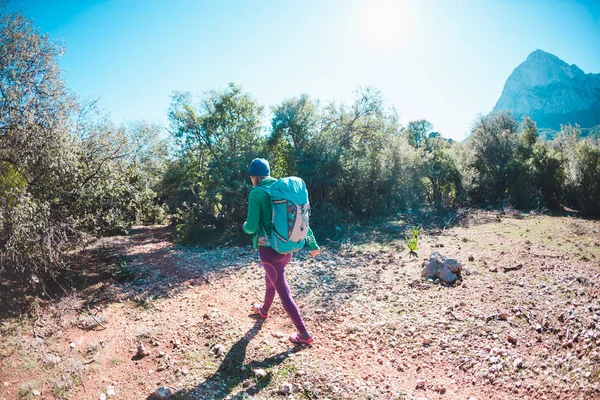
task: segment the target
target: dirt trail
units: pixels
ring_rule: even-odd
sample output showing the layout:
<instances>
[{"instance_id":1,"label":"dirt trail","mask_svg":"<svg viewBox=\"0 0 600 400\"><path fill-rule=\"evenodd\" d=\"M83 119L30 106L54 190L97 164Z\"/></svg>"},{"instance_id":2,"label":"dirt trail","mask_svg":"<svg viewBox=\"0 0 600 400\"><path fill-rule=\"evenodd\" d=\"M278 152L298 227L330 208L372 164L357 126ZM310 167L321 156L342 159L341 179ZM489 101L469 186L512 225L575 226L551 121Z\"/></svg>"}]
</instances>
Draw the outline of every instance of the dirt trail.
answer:
<instances>
[{"instance_id":1,"label":"dirt trail","mask_svg":"<svg viewBox=\"0 0 600 400\"><path fill-rule=\"evenodd\" d=\"M31 317L6 318L0 326L0 399L33 398L97 399L106 394L115 399L145 399L161 386L170 388L177 399L275 398L344 399L519 399L600 399L600 301L600 243L599 222L542 216L524 218L509 218L470 227L428 232L420 240L419 259L410 257L395 231L384 241L374 241L357 234L313 260L304 252L297 254L286 270L293 294L316 341L313 346L293 347L286 337L294 330L276 298L269 321L263 322L250 313L249 305L262 299L265 280L255 252L249 247L208 250L173 245L167 227L136 228L130 236L100 239L88 253L95 272L88 271L89 286L57 302L42 305ZM461 286L447 287L420 279L421 261L435 250L461 261L469 271ZM122 283L105 276L116 264L105 262L117 254L119 269L133 275Z\"/></svg>"}]
</instances>

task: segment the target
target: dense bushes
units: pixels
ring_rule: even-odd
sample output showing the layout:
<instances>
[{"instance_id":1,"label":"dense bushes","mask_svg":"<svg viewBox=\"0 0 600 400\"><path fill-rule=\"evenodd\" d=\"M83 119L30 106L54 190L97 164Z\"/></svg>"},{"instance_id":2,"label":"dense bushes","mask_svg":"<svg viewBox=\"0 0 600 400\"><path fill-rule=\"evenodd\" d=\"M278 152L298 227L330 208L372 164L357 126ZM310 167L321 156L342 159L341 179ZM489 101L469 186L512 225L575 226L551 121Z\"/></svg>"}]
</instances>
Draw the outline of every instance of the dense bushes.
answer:
<instances>
[{"instance_id":1,"label":"dense bushes","mask_svg":"<svg viewBox=\"0 0 600 400\"><path fill-rule=\"evenodd\" d=\"M441 212L456 206L499 207L507 205L521 209L571 207L596 216L600 203L598 188L598 143L591 139L581 140L577 127L566 126L554 141L541 141L534 121L526 117L520 124L510 113L502 112L480 117L464 144L446 140L425 120L409 122L406 127L401 126L394 110L386 107L380 93L372 88L358 91L356 99L351 105L330 103L323 106L306 95L286 100L271 109L271 126L264 135L260 131L261 107L233 83L223 92L208 92L194 109L190 94L174 96L171 114L175 135L181 142L181 153L172 163L163 183L169 194L170 207L178 210L175 221L181 240L196 241L210 232L213 239L215 233L239 235L239 226L244 221L247 194L250 188L246 170L249 161L257 155L271 160L274 176L299 175L307 182L313 207L313 223L323 236L334 236L345 224L363 221L376 216L391 215L413 209L430 209Z\"/></svg>"},{"instance_id":2,"label":"dense bushes","mask_svg":"<svg viewBox=\"0 0 600 400\"><path fill-rule=\"evenodd\" d=\"M151 222L164 219L164 213L157 203L153 187L159 180L164 152L160 152L159 128L142 124L117 127L98 115L93 105L84 106L65 90L56 61L63 49L37 32L28 20L18 13L7 14L0 9L0 118L0 277L16 278L23 282L41 283L69 266L67 254L72 254L88 235L99 235L120 232L133 223Z\"/></svg>"}]
</instances>

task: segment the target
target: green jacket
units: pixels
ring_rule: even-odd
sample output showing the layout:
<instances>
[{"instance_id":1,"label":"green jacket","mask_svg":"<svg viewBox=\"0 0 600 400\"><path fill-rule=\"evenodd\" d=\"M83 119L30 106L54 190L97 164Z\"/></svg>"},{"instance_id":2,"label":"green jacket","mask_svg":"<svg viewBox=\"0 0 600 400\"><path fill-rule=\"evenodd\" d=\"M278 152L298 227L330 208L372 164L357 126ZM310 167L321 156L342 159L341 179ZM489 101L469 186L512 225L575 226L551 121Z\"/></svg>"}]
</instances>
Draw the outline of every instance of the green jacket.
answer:
<instances>
[{"instance_id":1,"label":"green jacket","mask_svg":"<svg viewBox=\"0 0 600 400\"><path fill-rule=\"evenodd\" d=\"M248 211L247 218L243 227L245 233L253 235L253 245L256 250L258 247L259 236L270 235L272 231L272 224L271 220L272 212L270 200L270 196L264 191L255 187L250 192L248 200ZM309 226L309 229L306 238L306 244L310 250L315 250L319 248L313 233ZM258 186L265 186L270 187L272 183L276 181L276 179L269 177L260 182ZM261 243L260 246L271 247L267 244Z\"/></svg>"}]
</instances>

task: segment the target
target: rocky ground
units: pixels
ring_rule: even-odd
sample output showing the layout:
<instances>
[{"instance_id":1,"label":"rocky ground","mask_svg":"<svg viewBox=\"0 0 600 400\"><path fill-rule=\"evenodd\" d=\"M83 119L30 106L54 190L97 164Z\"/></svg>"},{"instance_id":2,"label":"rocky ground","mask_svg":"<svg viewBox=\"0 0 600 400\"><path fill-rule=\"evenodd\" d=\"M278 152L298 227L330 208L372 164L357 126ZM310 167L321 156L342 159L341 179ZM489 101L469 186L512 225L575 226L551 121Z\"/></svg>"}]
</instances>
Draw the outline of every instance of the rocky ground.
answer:
<instances>
[{"instance_id":1,"label":"rocky ground","mask_svg":"<svg viewBox=\"0 0 600 400\"><path fill-rule=\"evenodd\" d=\"M167 227L138 228L130 236L101 239L89 251L89 266L78 276L84 288L57 301L40 303L26 315L2 318L0 326L0 398L144 399L149 398L196 399L262 398L324 399L600 399L600 222L565 217L479 214L448 230L430 229L421 234L417 258L409 255L403 240L408 227L405 221L389 221L373 227L362 227L339 242L324 242L324 251L314 260L301 251L286 269L292 292L316 341L312 346L293 346L286 338L294 329L277 300L265 323L250 313L250 304L262 300L265 279L255 252L249 247L234 247L210 250L173 245ZM420 277L424 260L434 252L459 260L464 267L462 284L448 286Z\"/></svg>"}]
</instances>

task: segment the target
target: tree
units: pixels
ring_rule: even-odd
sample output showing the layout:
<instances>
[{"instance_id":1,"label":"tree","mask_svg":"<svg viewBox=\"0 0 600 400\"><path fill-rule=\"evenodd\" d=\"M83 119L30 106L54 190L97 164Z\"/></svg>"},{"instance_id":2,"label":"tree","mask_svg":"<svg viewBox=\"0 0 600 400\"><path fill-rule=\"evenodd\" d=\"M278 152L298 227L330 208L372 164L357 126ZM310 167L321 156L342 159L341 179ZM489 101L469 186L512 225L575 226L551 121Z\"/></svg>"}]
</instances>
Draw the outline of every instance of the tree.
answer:
<instances>
[{"instance_id":1,"label":"tree","mask_svg":"<svg viewBox=\"0 0 600 400\"><path fill-rule=\"evenodd\" d=\"M419 120L415 121L410 121L405 131L410 144L414 147L418 148L425 142L433 128L433 125L428 121L424 119Z\"/></svg>"},{"instance_id":2,"label":"tree","mask_svg":"<svg viewBox=\"0 0 600 400\"><path fill-rule=\"evenodd\" d=\"M538 138L538 132L536 124L532 119L527 116L523 118L521 133L520 135L520 140L523 146L528 148L532 148L535 143L537 142Z\"/></svg>"},{"instance_id":3,"label":"tree","mask_svg":"<svg viewBox=\"0 0 600 400\"><path fill-rule=\"evenodd\" d=\"M76 234L68 220L56 219L55 206L61 200L53 195L63 182L62 176L73 171L72 163L76 158L69 131L73 100L64 87L56 59L62 54L63 48L37 31L30 22L18 12L7 13L4 6L0 6L0 158L3 185L0 195L0 209L2 213L2 225L0 231L0 272L21 276L39 276L51 274L64 266L63 254L70 241Z\"/></svg>"},{"instance_id":4,"label":"tree","mask_svg":"<svg viewBox=\"0 0 600 400\"><path fill-rule=\"evenodd\" d=\"M444 199L446 199L446 206L452 206L451 202L461 195L462 190L461 177L455 162L449 150L451 146L449 142L440 136L435 136L426 140L420 153L422 161L422 173L424 177L428 179L431 189L431 195L430 197L435 208L439 210L444 206Z\"/></svg>"},{"instance_id":5,"label":"tree","mask_svg":"<svg viewBox=\"0 0 600 400\"><path fill-rule=\"evenodd\" d=\"M576 171L576 186L578 195L577 200L578 208L587 214L596 217L600 216L600 146L590 141L582 141L578 146L578 157L576 161L577 166Z\"/></svg>"},{"instance_id":6,"label":"tree","mask_svg":"<svg viewBox=\"0 0 600 400\"><path fill-rule=\"evenodd\" d=\"M518 188L509 189L510 184L519 182L514 175L516 171L514 161L517 142L518 123L509 112L500 112L480 117L473 129L472 133L468 140L468 144L474 154L471 166L475 171L474 186L471 191L471 196L476 202L491 205L497 204L503 200L510 200L511 194L516 196L519 192Z\"/></svg>"},{"instance_id":7,"label":"tree","mask_svg":"<svg viewBox=\"0 0 600 400\"><path fill-rule=\"evenodd\" d=\"M294 174L305 176L306 170L305 166L312 140L316 133L318 121L318 114L317 105L305 93L298 98L289 99L272 108L271 132L268 142L269 154L272 161L275 176L282 176Z\"/></svg>"},{"instance_id":8,"label":"tree","mask_svg":"<svg viewBox=\"0 0 600 400\"><path fill-rule=\"evenodd\" d=\"M261 154L264 143L260 135L261 128L260 124L263 108L238 86L232 83L225 90L206 92L198 104L194 104L190 93L175 93L172 98L169 116L171 123L171 132L181 145L181 156L189 159L196 168L196 182L193 187L188 189L193 191L193 203L184 205L179 222L185 240L193 240L207 228L213 227L220 232L235 232L244 221L249 184L247 170L250 161Z\"/></svg>"},{"instance_id":9,"label":"tree","mask_svg":"<svg viewBox=\"0 0 600 400\"><path fill-rule=\"evenodd\" d=\"M94 105L78 104L65 88L57 64L62 47L37 31L30 22L19 13L7 13L0 8L0 139L0 275L14 279L20 284L31 283L43 292L47 278L54 278L72 263L78 247L86 235L122 232L133 223L160 220L165 214L156 203L156 194L151 187L153 177L148 161L140 164L141 158L150 158L149 144L154 143L151 132L156 129L145 125L117 127L98 113Z\"/></svg>"}]
</instances>

